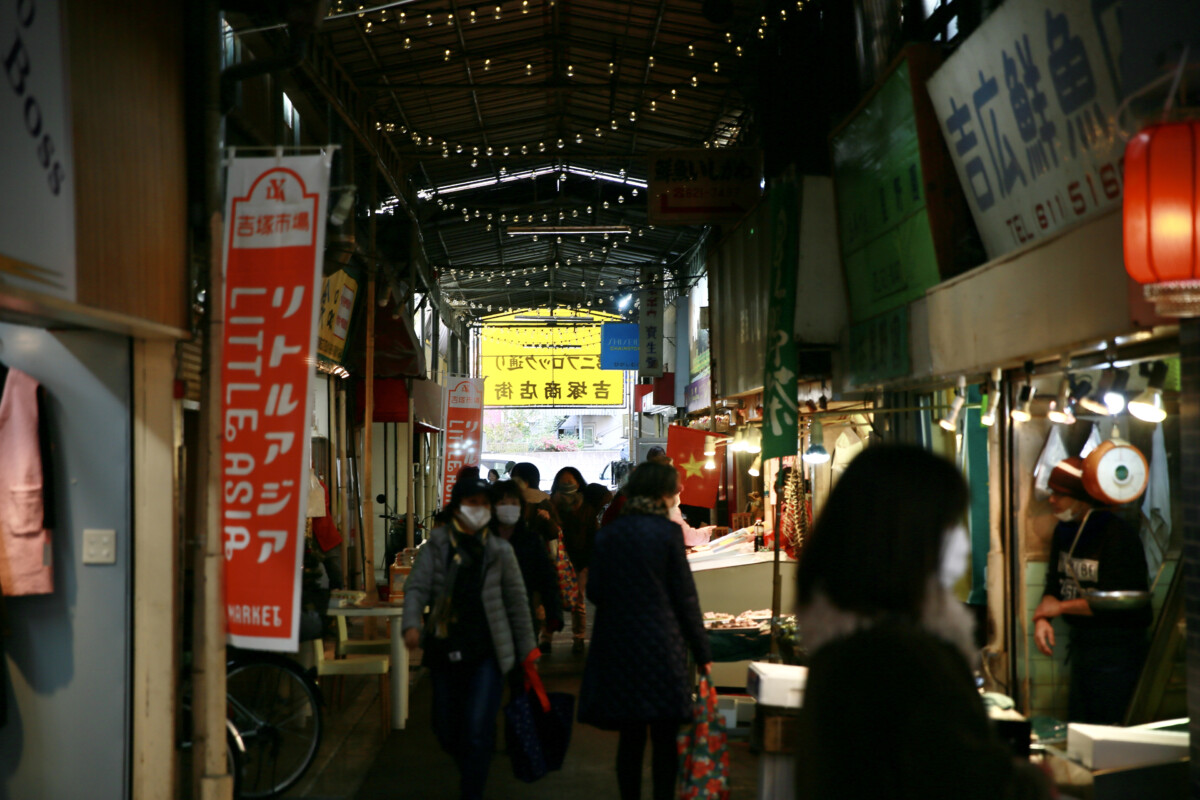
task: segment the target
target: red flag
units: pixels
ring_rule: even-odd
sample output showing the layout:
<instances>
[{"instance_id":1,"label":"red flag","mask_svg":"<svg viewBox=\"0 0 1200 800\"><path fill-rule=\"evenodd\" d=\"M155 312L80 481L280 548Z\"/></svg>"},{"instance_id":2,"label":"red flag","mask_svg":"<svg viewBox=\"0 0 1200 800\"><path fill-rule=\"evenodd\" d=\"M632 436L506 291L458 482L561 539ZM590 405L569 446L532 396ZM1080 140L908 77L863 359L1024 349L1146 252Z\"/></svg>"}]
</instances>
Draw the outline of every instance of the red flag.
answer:
<instances>
[{"instance_id":1,"label":"red flag","mask_svg":"<svg viewBox=\"0 0 1200 800\"><path fill-rule=\"evenodd\" d=\"M679 425L670 425L668 429L667 454L678 472L682 489L681 503L695 506L711 508L716 505L720 474L720 469L705 469L704 465L708 459L704 454L706 440L711 436L718 441L724 438L704 431L693 430Z\"/></svg>"}]
</instances>

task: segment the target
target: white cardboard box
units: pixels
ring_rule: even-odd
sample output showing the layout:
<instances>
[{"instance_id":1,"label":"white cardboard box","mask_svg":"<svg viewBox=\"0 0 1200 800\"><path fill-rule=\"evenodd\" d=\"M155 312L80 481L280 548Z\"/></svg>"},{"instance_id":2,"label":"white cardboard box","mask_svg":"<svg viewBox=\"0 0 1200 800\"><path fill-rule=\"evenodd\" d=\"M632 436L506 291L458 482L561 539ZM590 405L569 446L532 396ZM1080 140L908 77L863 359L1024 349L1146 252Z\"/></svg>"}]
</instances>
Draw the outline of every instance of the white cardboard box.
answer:
<instances>
[{"instance_id":1,"label":"white cardboard box","mask_svg":"<svg viewBox=\"0 0 1200 800\"><path fill-rule=\"evenodd\" d=\"M770 706L788 708L798 708L802 706L804 690L808 672L807 667L759 662L751 662L747 675L747 692L760 704Z\"/></svg>"},{"instance_id":2,"label":"white cardboard box","mask_svg":"<svg viewBox=\"0 0 1200 800\"><path fill-rule=\"evenodd\" d=\"M1093 770L1126 768L1171 762L1187 757L1189 753L1189 736L1187 732L1167 731L1074 723L1070 723L1068 727L1067 756Z\"/></svg>"}]
</instances>

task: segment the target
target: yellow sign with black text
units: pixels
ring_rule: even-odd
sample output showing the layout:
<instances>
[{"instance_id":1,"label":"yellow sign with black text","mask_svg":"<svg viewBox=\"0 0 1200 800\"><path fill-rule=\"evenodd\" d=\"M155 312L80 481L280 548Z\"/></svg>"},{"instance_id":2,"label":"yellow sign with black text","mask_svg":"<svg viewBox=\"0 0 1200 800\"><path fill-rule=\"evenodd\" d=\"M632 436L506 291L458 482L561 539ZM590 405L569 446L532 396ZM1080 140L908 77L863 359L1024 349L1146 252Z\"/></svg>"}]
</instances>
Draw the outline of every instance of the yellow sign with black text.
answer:
<instances>
[{"instance_id":1,"label":"yellow sign with black text","mask_svg":"<svg viewBox=\"0 0 1200 800\"><path fill-rule=\"evenodd\" d=\"M343 269L323 279L318 335L318 351L320 355L336 363L341 363L343 358L358 286L357 281Z\"/></svg>"},{"instance_id":2,"label":"yellow sign with black text","mask_svg":"<svg viewBox=\"0 0 1200 800\"><path fill-rule=\"evenodd\" d=\"M624 406L624 371L600 369L601 324L621 320L614 314L556 309L552 318L547 308L494 315L485 318L481 334L481 372L485 378L484 405L510 407L574 407Z\"/></svg>"}]
</instances>

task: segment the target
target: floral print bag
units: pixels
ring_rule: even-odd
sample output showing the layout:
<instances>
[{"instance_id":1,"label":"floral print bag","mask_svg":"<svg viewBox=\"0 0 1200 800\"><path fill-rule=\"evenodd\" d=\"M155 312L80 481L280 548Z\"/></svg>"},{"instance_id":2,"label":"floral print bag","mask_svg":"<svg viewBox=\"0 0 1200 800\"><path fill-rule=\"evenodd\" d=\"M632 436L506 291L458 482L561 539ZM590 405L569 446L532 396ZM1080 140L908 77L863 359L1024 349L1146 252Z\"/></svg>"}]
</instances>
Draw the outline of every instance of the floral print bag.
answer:
<instances>
[{"instance_id":1,"label":"floral print bag","mask_svg":"<svg viewBox=\"0 0 1200 800\"><path fill-rule=\"evenodd\" d=\"M723 719L717 713L717 692L703 675L699 682L698 698L693 708L693 721L683 729L677 740L680 763L680 777L677 796L681 800L726 800L730 797L729 760L727 748L727 736Z\"/></svg>"},{"instance_id":2,"label":"floral print bag","mask_svg":"<svg viewBox=\"0 0 1200 800\"><path fill-rule=\"evenodd\" d=\"M564 616L568 615L573 611L582 609L584 605L584 599L581 595L575 570L567 554L561 530L558 535L557 552L555 558L555 562L561 596L561 603Z\"/></svg>"}]
</instances>

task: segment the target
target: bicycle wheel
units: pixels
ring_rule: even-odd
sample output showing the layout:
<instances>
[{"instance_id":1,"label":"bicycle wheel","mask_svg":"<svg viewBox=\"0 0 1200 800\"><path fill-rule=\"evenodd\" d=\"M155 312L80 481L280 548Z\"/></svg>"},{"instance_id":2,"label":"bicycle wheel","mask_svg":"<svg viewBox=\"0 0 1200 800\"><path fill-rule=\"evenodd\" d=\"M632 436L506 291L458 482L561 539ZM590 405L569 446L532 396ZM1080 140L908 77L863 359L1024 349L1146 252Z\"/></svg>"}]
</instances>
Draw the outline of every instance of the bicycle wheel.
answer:
<instances>
[{"instance_id":1,"label":"bicycle wheel","mask_svg":"<svg viewBox=\"0 0 1200 800\"><path fill-rule=\"evenodd\" d=\"M264 653L242 658L230 663L227 674L227 714L241 735L245 748L241 772L241 798L269 798L282 793L300 779L315 757L320 740L322 725L319 703L315 688L296 663L284 657Z\"/></svg>"}]
</instances>

